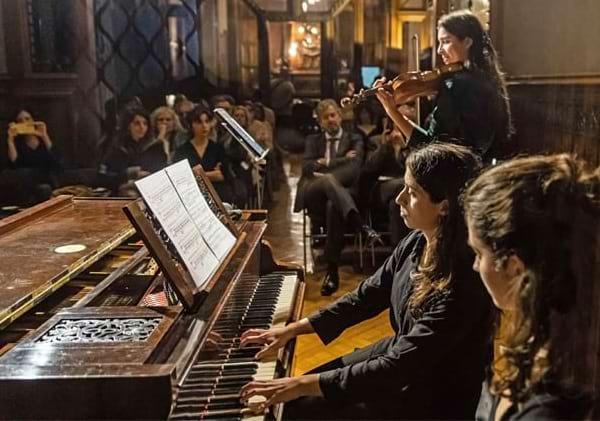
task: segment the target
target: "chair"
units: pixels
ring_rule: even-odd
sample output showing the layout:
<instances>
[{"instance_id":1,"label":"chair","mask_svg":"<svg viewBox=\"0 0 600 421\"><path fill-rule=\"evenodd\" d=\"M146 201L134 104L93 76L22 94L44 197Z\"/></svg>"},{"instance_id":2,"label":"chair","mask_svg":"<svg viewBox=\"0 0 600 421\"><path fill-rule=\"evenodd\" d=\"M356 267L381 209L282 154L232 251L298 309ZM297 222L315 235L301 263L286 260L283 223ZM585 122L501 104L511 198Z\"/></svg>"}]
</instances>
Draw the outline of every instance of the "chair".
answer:
<instances>
[{"instance_id":1,"label":"chair","mask_svg":"<svg viewBox=\"0 0 600 421\"><path fill-rule=\"evenodd\" d=\"M309 268L307 265L308 262L307 257L308 255L307 250L310 246L311 256L313 256L312 249L312 244L313 240L325 240L328 234L324 231L316 234L312 233L311 225L312 221L306 209L303 209L303 260L305 271L308 273L314 273L313 267ZM364 267L364 253L367 246L364 244L362 232L354 233L355 232L344 233L344 238L352 238L354 242L354 248L358 251L359 259L359 268L361 271ZM374 246L371 246L372 260L374 266ZM307 238L309 242L307 245ZM314 263L314 257L312 260Z\"/></svg>"}]
</instances>

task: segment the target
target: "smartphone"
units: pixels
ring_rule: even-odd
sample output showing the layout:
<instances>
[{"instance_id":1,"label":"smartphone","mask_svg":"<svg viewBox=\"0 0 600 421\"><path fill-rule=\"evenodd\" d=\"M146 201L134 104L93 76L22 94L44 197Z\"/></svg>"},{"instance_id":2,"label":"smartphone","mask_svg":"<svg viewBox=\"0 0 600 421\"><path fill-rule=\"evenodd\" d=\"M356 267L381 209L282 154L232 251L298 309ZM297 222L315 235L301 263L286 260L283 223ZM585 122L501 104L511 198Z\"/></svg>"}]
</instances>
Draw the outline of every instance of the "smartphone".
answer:
<instances>
[{"instance_id":1,"label":"smartphone","mask_svg":"<svg viewBox=\"0 0 600 421\"><path fill-rule=\"evenodd\" d=\"M35 123L33 122L27 122L25 123L15 123L12 127L16 130L17 134L21 135L32 134L36 134L36 130Z\"/></svg>"}]
</instances>

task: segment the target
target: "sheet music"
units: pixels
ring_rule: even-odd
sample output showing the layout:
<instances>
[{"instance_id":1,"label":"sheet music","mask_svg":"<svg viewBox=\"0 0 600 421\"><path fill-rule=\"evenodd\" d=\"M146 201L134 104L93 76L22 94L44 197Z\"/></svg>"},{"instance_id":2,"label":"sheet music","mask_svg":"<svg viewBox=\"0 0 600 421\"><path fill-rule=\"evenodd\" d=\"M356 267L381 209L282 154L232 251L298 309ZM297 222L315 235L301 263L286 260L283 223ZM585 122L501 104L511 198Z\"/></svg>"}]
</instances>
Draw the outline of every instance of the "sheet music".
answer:
<instances>
[{"instance_id":1,"label":"sheet music","mask_svg":"<svg viewBox=\"0 0 600 421\"><path fill-rule=\"evenodd\" d=\"M187 160L182 160L170 166L165 169L185 207L208 245L218 259L224 258L234 245L236 241L235 237L231 232L219 219L212 211L199 188L192 170Z\"/></svg>"},{"instance_id":2,"label":"sheet music","mask_svg":"<svg viewBox=\"0 0 600 421\"><path fill-rule=\"evenodd\" d=\"M175 246L196 285L201 288L218 266L219 261L205 242L196 225L188 213L170 179L165 171L160 171L135 182L146 202Z\"/></svg>"}]
</instances>

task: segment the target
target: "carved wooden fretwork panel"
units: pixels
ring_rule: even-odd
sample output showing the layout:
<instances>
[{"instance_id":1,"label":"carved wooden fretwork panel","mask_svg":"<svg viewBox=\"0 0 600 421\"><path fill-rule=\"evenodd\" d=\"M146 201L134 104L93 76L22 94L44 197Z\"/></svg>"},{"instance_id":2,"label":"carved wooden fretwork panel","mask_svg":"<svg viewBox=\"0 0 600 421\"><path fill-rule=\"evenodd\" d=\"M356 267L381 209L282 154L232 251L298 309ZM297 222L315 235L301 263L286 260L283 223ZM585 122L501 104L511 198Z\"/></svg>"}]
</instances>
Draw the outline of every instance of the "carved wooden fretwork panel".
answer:
<instances>
[{"instance_id":1,"label":"carved wooden fretwork panel","mask_svg":"<svg viewBox=\"0 0 600 421\"><path fill-rule=\"evenodd\" d=\"M92 319L62 320L54 326L40 338L35 342L42 343L90 343L113 342L139 342L146 341L154 331L161 321L161 318L104 318L100 319Z\"/></svg>"}]
</instances>

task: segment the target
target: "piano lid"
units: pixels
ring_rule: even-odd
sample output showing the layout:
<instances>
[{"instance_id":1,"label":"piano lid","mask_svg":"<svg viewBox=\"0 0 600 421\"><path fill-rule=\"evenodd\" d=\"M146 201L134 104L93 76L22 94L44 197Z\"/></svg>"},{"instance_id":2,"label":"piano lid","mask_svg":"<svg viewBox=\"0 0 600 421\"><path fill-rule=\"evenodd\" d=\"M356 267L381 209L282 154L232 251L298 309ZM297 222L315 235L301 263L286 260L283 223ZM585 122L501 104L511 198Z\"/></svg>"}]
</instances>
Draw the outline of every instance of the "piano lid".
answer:
<instances>
[{"instance_id":1,"label":"piano lid","mask_svg":"<svg viewBox=\"0 0 600 421\"><path fill-rule=\"evenodd\" d=\"M0 296L0 330L33 305L64 284L73 276L89 266L135 232L121 208L132 199L97 199L75 198L71 196L60 196L0 221L0 282L3 292Z\"/></svg>"}]
</instances>

